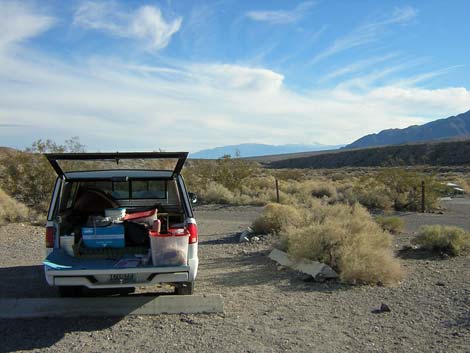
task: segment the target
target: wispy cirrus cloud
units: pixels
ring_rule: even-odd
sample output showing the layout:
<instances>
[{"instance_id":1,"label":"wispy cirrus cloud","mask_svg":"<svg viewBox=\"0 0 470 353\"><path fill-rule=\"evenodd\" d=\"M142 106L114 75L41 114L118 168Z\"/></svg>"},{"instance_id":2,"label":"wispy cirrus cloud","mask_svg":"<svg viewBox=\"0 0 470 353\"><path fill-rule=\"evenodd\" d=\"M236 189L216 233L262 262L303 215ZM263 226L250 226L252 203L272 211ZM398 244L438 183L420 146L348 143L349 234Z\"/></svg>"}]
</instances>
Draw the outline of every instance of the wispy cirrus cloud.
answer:
<instances>
[{"instance_id":1,"label":"wispy cirrus cloud","mask_svg":"<svg viewBox=\"0 0 470 353\"><path fill-rule=\"evenodd\" d=\"M412 7L408 6L403 8L395 8L391 15L384 16L361 26L352 31L351 33L343 37L337 39L328 47L323 51L313 57L312 63L314 63L344 51L376 41L381 33L389 26L403 24L407 23L417 16L417 11Z\"/></svg>"},{"instance_id":2,"label":"wispy cirrus cloud","mask_svg":"<svg viewBox=\"0 0 470 353\"><path fill-rule=\"evenodd\" d=\"M112 35L120 37L137 39L143 42L149 50L160 50L166 47L169 43L173 35L180 29L182 21L182 17L177 17L172 20L165 20L159 8L154 6L147 5L139 7L136 11L127 11L114 1L88 1L81 4L75 12L73 24L83 28L102 31Z\"/></svg>"},{"instance_id":3,"label":"wispy cirrus cloud","mask_svg":"<svg viewBox=\"0 0 470 353\"><path fill-rule=\"evenodd\" d=\"M301 19L302 19L309 10L316 5L316 2L310 1L301 3L291 10L259 10L247 11L246 16L252 20L256 21L265 22L272 24L287 24L299 21Z\"/></svg>"},{"instance_id":4,"label":"wispy cirrus cloud","mask_svg":"<svg viewBox=\"0 0 470 353\"><path fill-rule=\"evenodd\" d=\"M1 4L0 19L0 50L10 45L36 36L52 27L55 21L53 17L39 13L37 13L37 9L33 9L28 2L4 2Z\"/></svg>"}]
</instances>

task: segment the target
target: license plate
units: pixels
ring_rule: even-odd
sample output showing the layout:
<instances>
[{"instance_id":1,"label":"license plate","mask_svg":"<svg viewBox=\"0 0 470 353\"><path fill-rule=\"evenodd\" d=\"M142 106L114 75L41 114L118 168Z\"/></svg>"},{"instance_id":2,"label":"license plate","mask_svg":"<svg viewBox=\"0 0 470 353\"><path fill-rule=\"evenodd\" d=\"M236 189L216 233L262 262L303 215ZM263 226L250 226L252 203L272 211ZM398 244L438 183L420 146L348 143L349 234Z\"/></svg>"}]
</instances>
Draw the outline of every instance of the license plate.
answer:
<instances>
[{"instance_id":1,"label":"license plate","mask_svg":"<svg viewBox=\"0 0 470 353\"><path fill-rule=\"evenodd\" d=\"M135 274L111 274L108 281L110 283L126 284L127 283L134 283L136 280Z\"/></svg>"}]
</instances>

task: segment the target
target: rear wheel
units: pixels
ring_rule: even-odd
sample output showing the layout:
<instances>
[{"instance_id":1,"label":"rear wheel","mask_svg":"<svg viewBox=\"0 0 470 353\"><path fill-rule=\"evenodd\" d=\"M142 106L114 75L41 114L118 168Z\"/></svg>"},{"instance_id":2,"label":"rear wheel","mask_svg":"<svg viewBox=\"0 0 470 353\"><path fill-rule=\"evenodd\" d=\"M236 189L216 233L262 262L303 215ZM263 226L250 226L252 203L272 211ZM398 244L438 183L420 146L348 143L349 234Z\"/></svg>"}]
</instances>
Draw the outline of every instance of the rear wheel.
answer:
<instances>
[{"instance_id":1,"label":"rear wheel","mask_svg":"<svg viewBox=\"0 0 470 353\"><path fill-rule=\"evenodd\" d=\"M60 286L58 287L59 295L62 297L75 297L79 296L82 290L82 287L80 286Z\"/></svg>"},{"instance_id":2,"label":"rear wheel","mask_svg":"<svg viewBox=\"0 0 470 353\"><path fill-rule=\"evenodd\" d=\"M178 295L192 295L194 292L194 282L182 282L184 283L177 284L175 287L175 294Z\"/></svg>"}]
</instances>

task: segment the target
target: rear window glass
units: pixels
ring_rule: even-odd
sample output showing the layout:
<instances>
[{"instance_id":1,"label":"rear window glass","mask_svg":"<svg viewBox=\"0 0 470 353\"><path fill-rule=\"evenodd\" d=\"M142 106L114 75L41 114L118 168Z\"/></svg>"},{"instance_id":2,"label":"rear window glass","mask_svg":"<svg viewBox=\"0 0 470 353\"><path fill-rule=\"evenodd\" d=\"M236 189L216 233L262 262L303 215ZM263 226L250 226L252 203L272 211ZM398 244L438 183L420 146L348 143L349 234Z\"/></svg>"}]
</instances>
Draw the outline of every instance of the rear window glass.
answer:
<instances>
[{"instance_id":1,"label":"rear window glass","mask_svg":"<svg viewBox=\"0 0 470 353\"><path fill-rule=\"evenodd\" d=\"M167 199L167 180L132 180L130 181L120 182L106 181L96 181L80 182L81 186L85 188L98 189L110 195L115 199Z\"/></svg>"}]
</instances>

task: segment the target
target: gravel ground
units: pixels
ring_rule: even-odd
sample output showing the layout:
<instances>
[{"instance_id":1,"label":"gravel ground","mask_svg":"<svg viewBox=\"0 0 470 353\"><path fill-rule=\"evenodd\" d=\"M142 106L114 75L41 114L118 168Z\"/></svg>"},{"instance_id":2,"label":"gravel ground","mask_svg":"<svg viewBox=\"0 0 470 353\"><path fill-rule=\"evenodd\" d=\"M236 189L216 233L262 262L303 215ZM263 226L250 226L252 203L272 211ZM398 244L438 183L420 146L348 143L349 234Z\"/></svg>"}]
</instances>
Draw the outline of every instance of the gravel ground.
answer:
<instances>
[{"instance_id":1,"label":"gravel ground","mask_svg":"<svg viewBox=\"0 0 470 353\"><path fill-rule=\"evenodd\" d=\"M49 352L281 352L470 352L470 257L463 257L446 259L418 251L400 253L408 277L396 288L343 285L335 282L315 283L302 281L304 276L286 269L281 269L266 257L272 245L272 239L267 237L258 242L238 244L236 235L238 231L245 229L260 212L260 207L246 207L200 206L196 211L200 232L200 264L196 293L220 293L225 297L226 312L222 315L164 315L152 317L142 316L115 318L0 320L0 352L24 351ZM43 228L17 224L0 227L0 297L39 297L56 296L55 291L45 285L40 264L42 259ZM452 223L470 229L470 200L454 200L446 203L447 210L443 215L425 214L404 214L406 232L396 236L397 250L409 242L419 225L431 223ZM373 313L383 302L390 306L391 312Z\"/></svg>"}]
</instances>

